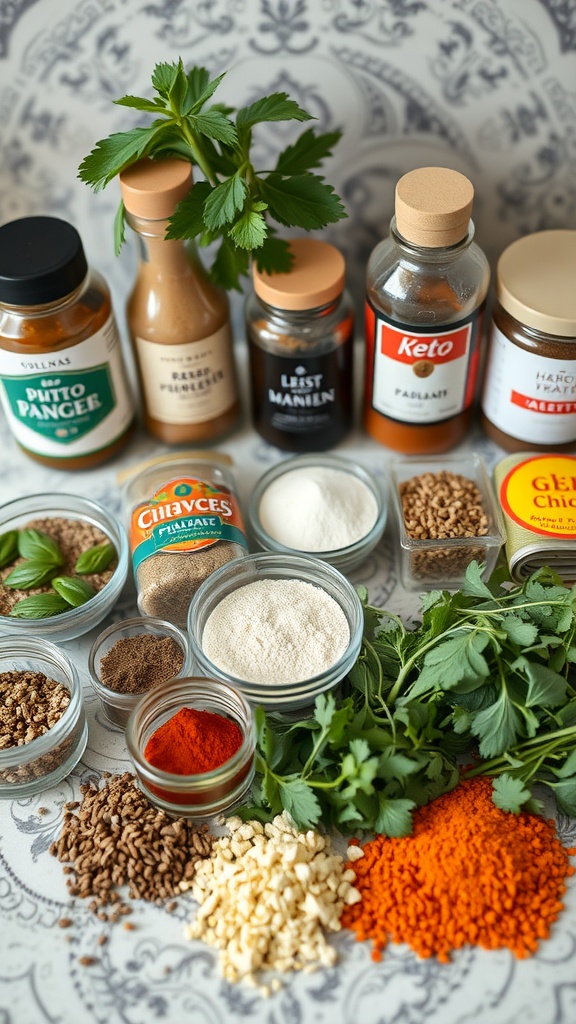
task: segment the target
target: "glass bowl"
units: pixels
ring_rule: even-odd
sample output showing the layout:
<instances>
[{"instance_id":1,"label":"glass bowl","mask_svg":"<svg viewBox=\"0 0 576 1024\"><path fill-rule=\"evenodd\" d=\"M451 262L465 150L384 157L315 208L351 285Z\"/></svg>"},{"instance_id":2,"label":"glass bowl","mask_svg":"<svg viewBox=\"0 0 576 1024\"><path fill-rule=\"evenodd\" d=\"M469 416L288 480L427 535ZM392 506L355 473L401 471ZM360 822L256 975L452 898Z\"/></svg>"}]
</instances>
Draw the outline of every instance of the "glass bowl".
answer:
<instances>
[{"instance_id":1,"label":"glass bowl","mask_svg":"<svg viewBox=\"0 0 576 1024\"><path fill-rule=\"evenodd\" d=\"M32 634L55 641L66 641L82 635L100 623L110 611L119 598L127 577L128 567L128 543L126 533L113 515L97 502L77 495L40 493L11 501L0 507L0 535L8 531L24 527L29 522L36 519L57 518L82 521L99 529L115 545L117 556L117 565L106 585L84 604L46 618L23 619L0 614L0 634L9 634L15 636L28 636Z\"/></svg>"},{"instance_id":2,"label":"glass bowl","mask_svg":"<svg viewBox=\"0 0 576 1024\"><path fill-rule=\"evenodd\" d=\"M194 657L202 673L228 683L241 691L251 703L262 705L266 710L291 711L312 705L319 694L332 689L344 678L355 662L361 646L363 629L363 612L360 600L354 588L339 570L321 560L302 555L288 554L284 555L257 553L232 562L213 573L201 586L194 597L189 610L188 628ZM340 658L326 670L302 680L264 683L249 681L232 675L218 667L204 652L202 642L206 622L215 608L222 600L242 587L260 580L299 580L324 590L340 607L348 623L349 635L348 646ZM260 667L266 665L264 653Z\"/></svg>"},{"instance_id":3,"label":"glass bowl","mask_svg":"<svg viewBox=\"0 0 576 1024\"><path fill-rule=\"evenodd\" d=\"M391 497L399 540L399 567L401 582L408 590L457 589L463 585L467 565L473 561L483 564L483 578L488 578L494 568L505 537L503 520L488 477L483 459L476 452L463 455L395 459L390 464L390 481ZM480 493L482 506L487 520L487 532L483 535L447 537L436 539L414 539L407 534L399 485L413 478L428 473L437 474L444 471L472 480ZM432 508L432 502L428 498L428 505Z\"/></svg>"},{"instance_id":4,"label":"glass bowl","mask_svg":"<svg viewBox=\"0 0 576 1024\"><path fill-rule=\"evenodd\" d=\"M329 563L345 573L358 567L379 542L385 527L387 512L385 497L378 481L368 470L346 458L334 455L311 454L298 456L279 463L270 469L257 481L251 496L249 508L249 523L257 546L262 550L279 553L296 553L310 555ZM291 473L294 486L294 497L288 493L287 500L294 503L296 514L301 513L301 508L296 503L299 497L298 488L302 486L300 471L324 469L345 473L366 488L374 505L374 523L365 534L349 545L334 549L303 547L296 544L289 546L285 540L280 540L268 522L268 527L263 523L262 503L266 491L278 481L288 485L287 475ZM278 524L278 530L284 537L288 537L286 519L282 518ZM315 501L324 499L321 490L316 487L310 497ZM296 525L288 532L297 536L298 530ZM330 514L330 507L328 503L325 510Z\"/></svg>"},{"instance_id":5,"label":"glass bowl","mask_svg":"<svg viewBox=\"0 0 576 1024\"><path fill-rule=\"evenodd\" d=\"M254 777L255 728L252 710L242 694L229 685L218 680L196 677L172 678L163 686L155 687L142 696L129 717L126 732L126 741L141 788L152 804L171 815L195 818L204 818L225 813L244 800ZM233 757L214 770L194 775L179 775L164 771L150 764L144 756L144 750L152 734L184 707L213 712L233 720L240 728L243 735L242 744Z\"/></svg>"},{"instance_id":6,"label":"glass bowl","mask_svg":"<svg viewBox=\"0 0 576 1024\"><path fill-rule=\"evenodd\" d=\"M109 720L122 728L126 726L130 713L138 703L144 693L149 691L152 685L161 685L166 683L168 678L179 678L190 675L192 660L188 639L184 632L171 623L156 617L135 617L114 623L98 635L90 650L88 660L88 670L93 687ZM101 678L101 661L119 640L135 637L142 634L171 638L181 650L183 655L183 665L179 672L170 677L160 678L154 683L137 692L119 692L106 685Z\"/></svg>"},{"instance_id":7,"label":"glass bowl","mask_svg":"<svg viewBox=\"0 0 576 1024\"><path fill-rule=\"evenodd\" d=\"M83 703L82 688L73 664L57 646L44 639L0 636L0 673L27 671L39 672L65 686L70 693L70 702L62 715L46 733L18 746L7 747L0 750L0 798L15 800L28 797L46 790L66 777L78 763L86 747L88 732Z\"/></svg>"}]
</instances>

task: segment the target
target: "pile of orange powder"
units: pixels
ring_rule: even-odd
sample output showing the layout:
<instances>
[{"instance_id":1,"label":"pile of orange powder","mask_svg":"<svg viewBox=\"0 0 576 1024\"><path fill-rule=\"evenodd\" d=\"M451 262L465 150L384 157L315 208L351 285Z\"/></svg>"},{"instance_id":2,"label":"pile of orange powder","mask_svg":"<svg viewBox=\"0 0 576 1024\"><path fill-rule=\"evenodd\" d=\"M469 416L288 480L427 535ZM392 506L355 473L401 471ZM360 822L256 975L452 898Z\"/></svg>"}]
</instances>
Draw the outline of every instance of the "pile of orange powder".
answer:
<instances>
[{"instance_id":1,"label":"pile of orange powder","mask_svg":"<svg viewBox=\"0 0 576 1024\"><path fill-rule=\"evenodd\" d=\"M568 859L576 850L564 848L556 836L553 822L525 812L516 815L500 811L492 801L491 779L479 777L462 781L456 789L415 812L412 836L391 839L381 836L364 846L364 856L351 865L357 876L355 885L362 895L362 901L346 909L341 924L354 930L358 940L373 939L373 959L378 960L388 941L409 944L420 957L435 956L446 963L452 951L468 944L490 949L507 947L520 959L534 954L539 940L549 937L550 927L562 909L566 877L575 873Z\"/></svg>"}]
</instances>

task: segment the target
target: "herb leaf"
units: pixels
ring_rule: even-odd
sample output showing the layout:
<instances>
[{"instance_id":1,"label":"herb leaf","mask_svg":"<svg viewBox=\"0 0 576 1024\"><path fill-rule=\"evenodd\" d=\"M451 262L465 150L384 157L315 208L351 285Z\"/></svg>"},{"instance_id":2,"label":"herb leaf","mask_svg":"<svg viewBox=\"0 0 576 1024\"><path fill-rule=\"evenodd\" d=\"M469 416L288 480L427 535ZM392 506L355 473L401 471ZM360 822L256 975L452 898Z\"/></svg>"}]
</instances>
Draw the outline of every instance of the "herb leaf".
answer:
<instances>
[{"instance_id":1,"label":"herb leaf","mask_svg":"<svg viewBox=\"0 0 576 1024\"><path fill-rule=\"evenodd\" d=\"M18 531L12 530L0 535L0 568L5 567L15 560L18 555Z\"/></svg>"},{"instance_id":2,"label":"herb leaf","mask_svg":"<svg viewBox=\"0 0 576 1024\"><path fill-rule=\"evenodd\" d=\"M9 613L10 617L32 619L39 619L51 617L70 609L70 606L59 594L53 593L32 595L22 599L15 604Z\"/></svg>"},{"instance_id":3,"label":"herb leaf","mask_svg":"<svg viewBox=\"0 0 576 1024\"><path fill-rule=\"evenodd\" d=\"M99 573L104 572L110 565L113 560L116 556L116 549L113 543L108 541L92 547L83 552L78 558L74 567L76 573L83 575Z\"/></svg>"},{"instance_id":4,"label":"herb leaf","mask_svg":"<svg viewBox=\"0 0 576 1024\"><path fill-rule=\"evenodd\" d=\"M295 120L300 121L315 119L300 107L295 101L291 100L286 92L277 92L260 99L238 111L236 119L238 127L250 128L258 123Z\"/></svg>"},{"instance_id":5,"label":"herb leaf","mask_svg":"<svg viewBox=\"0 0 576 1024\"><path fill-rule=\"evenodd\" d=\"M203 210L205 225L210 229L217 229L233 221L237 212L242 210L247 191L246 183L237 173L211 191L204 203Z\"/></svg>"},{"instance_id":6,"label":"herb leaf","mask_svg":"<svg viewBox=\"0 0 576 1024\"><path fill-rule=\"evenodd\" d=\"M338 131L316 135L313 129L306 129L295 142L280 153L276 166L276 171L283 175L301 174L321 166L323 160L332 155L332 150L341 137L342 132Z\"/></svg>"},{"instance_id":7,"label":"herb leaf","mask_svg":"<svg viewBox=\"0 0 576 1024\"><path fill-rule=\"evenodd\" d=\"M70 605L74 607L79 607L95 596L95 592L91 586L85 581L74 577L60 576L52 579L52 586L57 593Z\"/></svg>"},{"instance_id":8,"label":"herb leaf","mask_svg":"<svg viewBox=\"0 0 576 1024\"><path fill-rule=\"evenodd\" d=\"M265 179L260 180L260 194L268 206L272 216L283 225L300 227L309 230L321 228L327 224L336 222L346 215L343 207L333 188L316 175L310 174L302 174L287 178L273 172Z\"/></svg>"},{"instance_id":9,"label":"herb leaf","mask_svg":"<svg viewBox=\"0 0 576 1024\"><path fill-rule=\"evenodd\" d=\"M65 560L60 548L56 541L46 533L33 529L27 528L20 531L18 537L18 551L23 558L41 561L57 566L63 565Z\"/></svg>"},{"instance_id":10,"label":"herb leaf","mask_svg":"<svg viewBox=\"0 0 576 1024\"><path fill-rule=\"evenodd\" d=\"M521 811L522 807L531 797L531 791L527 789L519 778L515 778L508 773L504 773L493 781L493 802L502 810L517 814Z\"/></svg>"},{"instance_id":11,"label":"herb leaf","mask_svg":"<svg viewBox=\"0 0 576 1024\"><path fill-rule=\"evenodd\" d=\"M96 143L94 150L84 158L79 168L79 177L85 182L90 184L96 192L101 190L118 174L126 167L148 154L154 143L154 137L163 125L157 123L153 127L137 127L125 132L115 133L107 138Z\"/></svg>"},{"instance_id":12,"label":"herb leaf","mask_svg":"<svg viewBox=\"0 0 576 1024\"><path fill-rule=\"evenodd\" d=\"M3 586L13 589L30 589L39 587L48 582L58 573L59 566L54 563L38 559L29 559L14 568L3 581Z\"/></svg>"}]
</instances>

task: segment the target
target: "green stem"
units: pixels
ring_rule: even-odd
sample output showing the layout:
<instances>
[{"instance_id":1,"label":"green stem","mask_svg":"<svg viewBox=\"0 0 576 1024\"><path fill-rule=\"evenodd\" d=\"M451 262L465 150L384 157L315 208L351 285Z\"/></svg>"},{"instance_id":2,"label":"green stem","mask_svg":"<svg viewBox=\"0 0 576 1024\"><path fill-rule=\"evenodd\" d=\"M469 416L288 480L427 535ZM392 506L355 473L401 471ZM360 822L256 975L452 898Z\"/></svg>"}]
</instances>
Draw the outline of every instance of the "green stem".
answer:
<instances>
[{"instance_id":1,"label":"green stem","mask_svg":"<svg viewBox=\"0 0 576 1024\"><path fill-rule=\"evenodd\" d=\"M213 185L218 185L218 179L207 161L205 155L202 151L201 146L190 127L186 117L182 117L178 123L180 128L190 149L193 160L200 169L209 183Z\"/></svg>"}]
</instances>

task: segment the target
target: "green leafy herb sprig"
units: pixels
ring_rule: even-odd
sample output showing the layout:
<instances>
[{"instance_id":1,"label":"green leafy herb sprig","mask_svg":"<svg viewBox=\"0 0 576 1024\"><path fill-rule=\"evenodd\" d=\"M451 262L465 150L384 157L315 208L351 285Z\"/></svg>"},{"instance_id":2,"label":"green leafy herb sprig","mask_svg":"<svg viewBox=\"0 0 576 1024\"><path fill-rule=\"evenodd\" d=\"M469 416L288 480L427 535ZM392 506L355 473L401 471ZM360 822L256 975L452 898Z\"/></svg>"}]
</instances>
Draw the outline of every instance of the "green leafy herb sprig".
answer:
<instances>
[{"instance_id":1,"label":"green leafy herb sprig","mask_svg":"<svg viewBox=\"0 0 576 1024\"><path fill-rule=\"evenodd\" d=\"M351 695L337 703L331 695L317 698L313 719L295 722L257 710L256 780L252 806L242 813L265 817L286 808L301 828L329 822L346 832L367 829L393 836L410 833L412 810L451 789L459 781L461 761L475 757L478 763L463 772L468 777L480 774L494 776L494 801L502 809L517 813L522 807L536 811L543 807L532 791L536 782L551 788L562 811L576 815L576 589L564 587L552 570L541 570L520 586L513 586L500 570L485 584L481 577L481 567L472 562L461 591L435 591L423 597L421 625L409 631L397 615L368 605L366 589L358 588L364 605L365 629L361 653L350 674Z\"/></svg>"},{"instance_id":2,"label":"green leafy herb sprig","mask_svg":"<svg viewBox=\"0 0 576 1024\"><path fill-rule=\"evenodd\" d=\"M79 177L96 191L103 189L116 175L141 158L180 157L199 167L204 179L196 182L189 195L179 204L169 223L168 239L199 239L201 246L221 240L211 271L214 280L225 288L240 288L240 277L248 272L251 254L262 272L287 272L293 261L286 241L277 237L276 229L268 222L270 218L282 226L316 230L347 216L340 199L320 175L313 173L329 155L342 134L338 131L318 134L310 127L280 153L272 170L256 169L251 158L253 130L259 124L283 121L305 122L314 119L284 92L272 93L237 111L220 103L209 103L224 75L211 79L205 67L193 67L186 72L181 58L175 63L157 63L152 75L153 99L128 95L114 102L153 116L151 124L116 133L100 141L79 166ZM125 211L121 202L115 222L115 246L118 253L124 240Z\"/></svg>"},{"instance_id":3,"label":"green leafy herb sprig","mask_svg":"<svg viewBox=\"0 0 576 1024\"><path fill-rule=\"evenodd\" d=\"M49 534L30 528L8 531L0 536L0 569L9 566L18 558L23 559L3 578L2 585L9 589L29 590L50 584L52 589L23 598L16 602L9 612L10 617L30 619L47 618L83 604L95 596L95 590L80 575L103 572L110 564L117 553L112 542L105 542L88 549L80 555L73 569L79 576L60 575L66 560L57 542Z\"/></svg>"}]
</instances>

